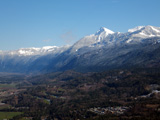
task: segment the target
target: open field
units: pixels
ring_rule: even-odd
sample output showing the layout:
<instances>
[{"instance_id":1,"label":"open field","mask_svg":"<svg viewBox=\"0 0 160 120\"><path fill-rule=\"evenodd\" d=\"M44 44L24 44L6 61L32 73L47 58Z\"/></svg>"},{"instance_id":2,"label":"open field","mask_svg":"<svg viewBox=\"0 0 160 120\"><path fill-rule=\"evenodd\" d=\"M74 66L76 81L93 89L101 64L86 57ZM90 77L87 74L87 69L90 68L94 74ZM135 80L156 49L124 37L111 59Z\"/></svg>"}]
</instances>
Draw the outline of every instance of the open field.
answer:
<instances>
[{"instance_id":1,"label":"open field","mask_svg":"<svg viewBox=\"0 0 160 120\"><path fill-rule=\"evenodd\" d=\"M22 114L22 112L0 112L0 120L6 119L10 119L18 115Z\"/></svg>"},{"instance_id":2,"label":"open field","mask_svg":"<svg viewBox=\"0 0 160 120\"><path fill-rule=\"evenodd\" d=\"M0 88L15 88L16 84L15 84L11 83L13 84L0 84Z\"/></svg>"}]
</instances>

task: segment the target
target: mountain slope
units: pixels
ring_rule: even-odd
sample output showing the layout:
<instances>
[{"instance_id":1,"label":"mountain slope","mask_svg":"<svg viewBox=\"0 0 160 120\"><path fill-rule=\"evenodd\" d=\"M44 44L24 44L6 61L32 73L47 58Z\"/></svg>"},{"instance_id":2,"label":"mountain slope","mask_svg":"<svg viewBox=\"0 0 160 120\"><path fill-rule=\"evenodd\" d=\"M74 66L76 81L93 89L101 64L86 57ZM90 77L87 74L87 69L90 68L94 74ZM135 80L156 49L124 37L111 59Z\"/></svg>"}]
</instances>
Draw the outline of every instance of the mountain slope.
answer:
<instances>
[{"instance_id":1,"label":"mountain slope","mask_svg":"<svg viewBox=\"0 0 160 120\"><path fill-rule=\"evenodd\" d=\"M39 48L22 48L18 50L10 51L1 51L0 54L0 72L19 72L23 73L30 72L38 72L44 67L48 65L50 60L56 56L60 54L70 47L70 46L57 47L55 46L45 46L47 47ZM44 58L42 62L41 57L45 57ZM32 67L34 64L34 68Z\"/></svg>"},{"instance_id":2,"label":"mountain slope","mask_svg":"<svg viewBox=\"0 0 160 120\"><path fill-rule=\"evenodd\" d=\"M70 70L70 69L82 72L99 71L107 70L117 68L137 67L135 66L144 67L153 67L159 66L160 56L160 28L152 26L139 26L135 28L129 29L127 33L114 32L108 29L103 27L98 31L94 34L85 37L81 39L72 46L67 46L61 47L51 46L40 48L23 48L18 50L12 51L0 51L0 72L20 72L24 73L43 72L50 72Z\"/></svg>"},{"instance_id":3,"label":"mountain slope","mask_svg":"<svg viewBox=\"0 0 160 120\"><path fill-rule=\"evenodd\" d=\"M114 34L114 32L106 28L102 27L96 32L97 33L87 36L85 36L85 37L81 39L72 46L71 49L72 49L71 52L77 52L78 50L79 49L83 47L94 47L91 45L98 43L99 42L108 36Z\"/></svg>"},{"instance_id":4,"label":"mountain slope","mask_svg":"<svg viewBox=\"0 0 160 120\"><path fill-rule=\"evenodd\" d=\"M59 56L55 59L52 61L51 65L54 65L51 67L52 66L48 67L51 71L64 71L69 69L73 69L73 70L82 72L95 71L100 71L118 68L136 67L137 66L142 67L146 67L150 66L154 63L157 62L157 64L160 63L160 44L153 44L149 42L150 43L136 45L134 44L130 44L108 48L103 47L95 50L84 53L80 55L79 54L75 54L74 56L67 53L64 54ZM155 38L153 39L147 39L155 41L160 40L160 38ZM159 66L154 66L157 67Z\"/></svg>"},{"instance_id":5,"label":"mountain slope","mask_svg":"<svg viewBox=\"0 0 160 120\"><path fill-rule=\"evenodd\" d=\"M86 37L83 38L72 46L68 51L63 53L64 54L57 57L57 58L53 60L51 64L52 66L48 67L50 70L55 71L62 71L70 69L83 72L94 71L99 71L111 69L116 68L131 67L139 66L143 67L160 60L160 54L156 51L160 51L159 46L160 39L159 34L159 28L151 26L147 26L145 27L141 27L141 30L133 28L131 33L131 29L126 33L114 33L107 35L102 39L97 41L96 37L97 38L98 38L95 34L91 36L90 37L89 41ZM145 31L148 35L149 36L144 35L146 36L138 35ZM86 41L90 43L88 45L88 43L84 45L81 43L85 43ZM156 32L158 33L155 33L155 29L157 29ZM153 57L150 56L155 56Z\"/></svg>"}]
</instances>

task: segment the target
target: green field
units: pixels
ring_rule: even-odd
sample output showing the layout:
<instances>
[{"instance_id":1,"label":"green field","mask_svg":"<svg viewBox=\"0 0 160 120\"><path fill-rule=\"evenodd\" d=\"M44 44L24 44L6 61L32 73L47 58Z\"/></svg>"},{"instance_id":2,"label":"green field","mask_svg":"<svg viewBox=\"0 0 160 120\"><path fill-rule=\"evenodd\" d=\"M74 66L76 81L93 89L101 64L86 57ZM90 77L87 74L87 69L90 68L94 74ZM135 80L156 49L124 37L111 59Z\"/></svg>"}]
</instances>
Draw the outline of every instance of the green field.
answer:
<instances>
[{"instance_id":1,"label":"green field","mask_svg":"<svg viewBox=\"0 0 160 120\"><path fill-rule=\"evenodd\" d=\"M16 84L0 84L0 88L15 88Z\"/></svg>"},{"instance_id":2,"label":"green field","mask_svg":"<svg viewBox=\"0 0 160 120\"><path fill-rule=\"evenodd\" d=\"M14 117L15 116L22 114L22 112L0 112L0 120L6 119L10 119Z\"/></svg>"},{"instance_id":3,"label":"green field","mask_svg":"<svg viewBox=\"0 0 160 120\"><path fill-rule=\"evenodd\" d=\"M9 105L0 105L0 110L9 108L11 106Z\"/></svg>"}]
</instances>

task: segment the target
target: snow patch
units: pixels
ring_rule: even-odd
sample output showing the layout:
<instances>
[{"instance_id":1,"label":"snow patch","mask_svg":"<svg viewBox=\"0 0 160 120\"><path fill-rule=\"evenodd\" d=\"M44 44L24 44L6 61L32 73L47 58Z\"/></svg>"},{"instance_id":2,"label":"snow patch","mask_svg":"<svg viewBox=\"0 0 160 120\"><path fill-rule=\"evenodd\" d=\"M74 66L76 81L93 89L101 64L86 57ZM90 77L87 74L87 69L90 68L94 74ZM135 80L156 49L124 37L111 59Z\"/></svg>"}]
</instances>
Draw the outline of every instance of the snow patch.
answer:
<instances>
[{"instance_id":1,"label":"snow patch","mask_svg":"<svg viewBox=\"0 0 160 120\"><path fill-rule=\"evenodd\" d=\"M46 50L54 48L59 48L56 46L45 46L41 48L45 50Z\"/></svg>"},{"instance_id":2,"label":"snow patch","mask_svg":"<svg viewBox=\"0 0 160 120\"><path fill-rule=\"evenodd\" d=\"M97 41L95 42L99 42L105 38L109 35L114 34L114 32L104 27L101 27L95 34L96 37L97 35Z\"/></svg>"},{"instance_id":3,"label":"snow patch","mask_svg":"<svg viewBox=\"0 0 160 120\"><path fill-rule=\"evenodd\" d=\"M130 29L127 31L131 33L132 32L134 32L140 30L145 27L143 26L138 26L132 29Z\"/></svg>"},{"instance_id":4,"label":"snow patch","mask_svg":"<svg viewBox=\"0 0 160 120\"><path fill-rule=\"evenodd\" d=\"M131 39L129 39L125 42L128 43L129 43L133 40Z\"/></svg>"},{"instance_id":5,"label":"snow patch","mask_svg":"<svg viewBox=\"0 0 160 120\"><path fill-rule=\"evenodd\" d=\"M152 26L150 26L152 29L153 30L156 32L160 33L160 30L158 30Z\"/></svg>"},{"instance_id":6,"label":"snow patch","mask_svg":"<svg viewBox=\"0 0 160 120\"><path fill-rule=\"evenodd\" d=\"M23 55L32 55L34 53L31 51L19 50L18 52Z\"/></svg>"},{"instance_id":7,"label":"snow patch","mask_svg":"<svg viewBox=\"0 0 160 120\"><path fill-rule=\"evenodd\" d=\"M106 36L110 34L113 34L114 32L104 27L102 27L94 34L97 35L102 35L100 36L105 35Z\"/></svg>"}]
</instances>

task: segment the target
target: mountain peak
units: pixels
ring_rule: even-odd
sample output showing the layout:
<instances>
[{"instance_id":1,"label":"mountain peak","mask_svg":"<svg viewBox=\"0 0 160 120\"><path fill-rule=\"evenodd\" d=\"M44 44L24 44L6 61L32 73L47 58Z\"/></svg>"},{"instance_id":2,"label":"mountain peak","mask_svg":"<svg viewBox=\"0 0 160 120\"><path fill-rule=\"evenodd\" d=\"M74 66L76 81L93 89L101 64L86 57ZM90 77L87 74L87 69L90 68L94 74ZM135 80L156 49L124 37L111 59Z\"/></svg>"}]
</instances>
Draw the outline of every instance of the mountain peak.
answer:
<instances>
[{"instance_id":1,"label":"mountain peak","mask_svg":"<svg viewBox=\"0 0 160 120\"><path fill-rule=\"evenodd\" d=\"M145 38L148 37L153 37L160 36L160 27L156 27L149 25L147 26L139 26L132 29L129 29L128 32L133 33L134 33L134 36L139 37Z\"/></svg>"},{"instance_id":2,"label":"mountain peak","mask_svg":"<svg viewBox=\"0 0 160 120\"><path fill-rule=\"evenodd\" d=\"M106 34L106 36L109 34L113 34L114 32L104 27L102 27L94 34L97 35Z\"/></svg>"},{"instance_id":3,"label":"mountain peak","mask_svg":"<svg viewBox=\"0 0 160 120\"><path fill-rule=\"evenodd\" d=\"M156 27L149 25L145 26L138 26L134 28L128 30L128 32L130 32L131 34L131 32L144 31L149 31L158 32L159 34L160 30L160 27Z\"/></svg>"},{"instance_id":4,"label":"mountain peak","mask_svg":"<svg viewBox=\"0 0 160 120\"><path fill-rule=\"evenodd\" d=\"M99 41L105 38L109 35L114 34L114 32L104 27L101 27L95 34L95 36L98 36L98 41Z\"/></svg>"},{"instance_id":5,"label":"mountain peak","mask_svg":"<svg viewBox=\"0 0 160 120\"><path fill-rule=\"evenodd\" d=\"M134 28L128 30L128 32L133 33L131 32L135 32L144 28L146 26L138 26Z\"/></svg>"},{"instance_id":6,"label":"mountain peak","mask_svg":"<svg viewBox=\"0 0 160 120\"><path fill-rule=\"evenodd\" d=\"M147 26L145 26L145 30L149 30L157 33L160 33L160 27L156 27L149 25Z\"/></svg>"}]
</instances>

